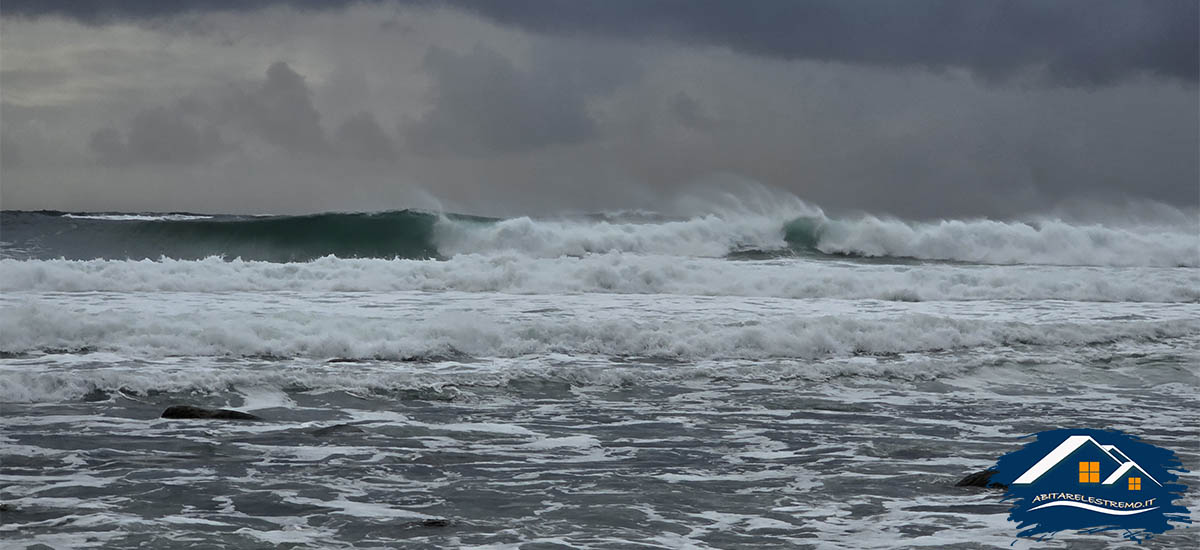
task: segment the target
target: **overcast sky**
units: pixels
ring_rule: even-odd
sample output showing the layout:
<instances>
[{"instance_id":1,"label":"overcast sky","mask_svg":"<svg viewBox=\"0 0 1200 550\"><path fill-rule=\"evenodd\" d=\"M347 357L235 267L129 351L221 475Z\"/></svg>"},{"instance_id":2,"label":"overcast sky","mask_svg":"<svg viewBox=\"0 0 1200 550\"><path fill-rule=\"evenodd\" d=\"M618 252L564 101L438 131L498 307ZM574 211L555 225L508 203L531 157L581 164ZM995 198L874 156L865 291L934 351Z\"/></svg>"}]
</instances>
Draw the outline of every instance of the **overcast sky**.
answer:
<instances>
[{"instance_id":1,"label":"overcast sky","mask_svg":"<svg viewBox=\"0 0 1200 550\"><path fill-rule=\"evenodd\" d=\"M3 209L146 210L275 213L439 207L495 215L658 207L701 186L757 181L832 210L861 210L919 218L1020 215L1084 205L1165 204L1190 210L1200 203L1200 104L1197 94L1200 13L1195 0L1023 0L714 2L701 0L316 2L5 0L0 6L0 202Z\"/></svg>"}]
</instances>

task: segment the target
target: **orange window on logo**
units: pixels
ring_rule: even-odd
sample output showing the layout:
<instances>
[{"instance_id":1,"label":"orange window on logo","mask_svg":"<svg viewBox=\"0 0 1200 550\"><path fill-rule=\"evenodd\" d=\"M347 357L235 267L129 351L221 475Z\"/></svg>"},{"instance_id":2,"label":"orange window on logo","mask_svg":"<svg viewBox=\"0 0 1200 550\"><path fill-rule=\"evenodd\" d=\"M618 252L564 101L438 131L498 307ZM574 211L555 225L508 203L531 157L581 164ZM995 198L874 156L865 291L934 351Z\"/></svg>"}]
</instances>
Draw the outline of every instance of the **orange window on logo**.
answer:
<instances>
[{"instance_id":1,"label":"orange window on logo","mask_svg":"<svg viewBox=\"0 0 1200 550\"><path fill-rule=\"evenodd\" d=\"M1099 462L1087 462L1081 461L1079 464L1079 483L1099 483Z\"/></svg>"},{"instance_id":2,"label":"orange window on logo","mask_svg":"<svg viewBox=\"0 0 1200 550\"><path fill-rule=\"evenodd\" d=\"M1141 477L1130 477L1128 480L1128 490L1140 490L1141 486Z\"/></svg>"}]
</instances>

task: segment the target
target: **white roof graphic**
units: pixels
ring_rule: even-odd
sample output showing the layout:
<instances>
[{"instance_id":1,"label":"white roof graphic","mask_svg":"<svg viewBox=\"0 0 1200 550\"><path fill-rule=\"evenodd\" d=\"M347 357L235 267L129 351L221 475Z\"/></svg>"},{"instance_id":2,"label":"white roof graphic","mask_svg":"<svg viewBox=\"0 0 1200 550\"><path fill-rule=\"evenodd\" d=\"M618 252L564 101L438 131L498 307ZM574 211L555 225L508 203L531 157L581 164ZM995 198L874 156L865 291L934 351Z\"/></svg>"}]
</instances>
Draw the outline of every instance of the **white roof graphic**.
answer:
<instances>
[{"instance_id":1,"label":"white roof graphic","mask_svg":"<svg viewBox=\"0 0 1200 550\"><path fill-rule=\"evenodd\" d=\"M1126 462L1117 470L1102 482L1103 485L1111 485L1123 477L1126 473L1135 468L1139 471L1146 477L1153 481L1156 485L1162 486L1159 482L1138 465L1135 461Z\"/></svg>"},{"instance_id":2,"label":"white roof graphic","mask_svg":"<svg viewBox=\"0 0 1200 550\"><path fill-rule=\"evenodd\" d=\"M1131 459L1121 451L1113 445L1102 445L1101 448L1111 454L1114 454L1124 461L1131 461Z\"/></svg>"},{"instance_id":3,"label":"white roof graphic","mask_svg":"<svg viewBox=\"0 0 1200 550\"><path fill-rule=\"evenodd\" d=\"M1102 482L1103 485L1112 485L1131 469L1135 468L1160 487L1162 485L1140 466L1114 445L1101 445L1090 436L1080 435L1075 435L1069 437L1013 482L1015 484L1031 484L1048 471L1087 443L1093 444L1115 463L1120 465L1116 471Z\"/></svg>"}]
</instances>

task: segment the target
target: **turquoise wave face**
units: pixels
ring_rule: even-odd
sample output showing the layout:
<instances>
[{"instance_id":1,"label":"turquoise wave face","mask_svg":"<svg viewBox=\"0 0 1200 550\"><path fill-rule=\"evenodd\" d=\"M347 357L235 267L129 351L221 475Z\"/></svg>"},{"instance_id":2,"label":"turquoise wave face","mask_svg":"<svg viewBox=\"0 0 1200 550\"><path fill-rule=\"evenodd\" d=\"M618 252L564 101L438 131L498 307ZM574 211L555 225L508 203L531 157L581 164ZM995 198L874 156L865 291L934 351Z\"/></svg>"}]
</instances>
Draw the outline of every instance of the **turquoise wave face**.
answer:
<instances>
[{"instance_id":1,"label":"turquoise wave face","mask_svg":"<svg viewBox=\"0 0 1200 550\"><path fill-rule=\"evenodd\" d=\"M20 259L197 259L211 257L279 262L307 261L319 258L440 259L461 254L510 254L539 258L615 253L725 258L735 260L790 257L874 263L948 262L999 265L1074 265L1172 267L1200 267L1195 250L1195 228L1170 226L1131 227L1071 224L1060 220L1004 221L977 219L918 222L864 215L856 218L828 218L820 214L795 216L743 213L676 218L636 215L496 219L463 215L404 210L374 213L326 213L297 216L251 216L172 214L76 214L4 211L0 216L0 257Z\"/></svg>"},{"instance_id":2,"label":"turquoise wave face","mask_svg":"<svg viewBox=\"0 0 1200 550\"><path fill-rule=\"evenodd\" d=\"M827 220L815 217L799 217L784 225L784 236L785 240L793 250L802 251L815 251L825 227Z\"/></svg>"},{"instance_id":3,"label":"turquoise wave face","mask_svg":"<svg viewBox=\"0 0 1200 550\"><path fill-rule=\"evenodd\" d=\"M135 259L167 257L179 259L195 259L213 256L271 261L305 261L329 255L346 258L437 258L438 252L433 240L434 227L440 216L431 213L406 210L371 214L333 213L300 216L245 217L241 216L69 216L54 212L6 212L1 219L5 255L10 257L87 259L98 258ZM454 219L487 223L489 219L450 215Z\"/></svg>"},{"instance_id":4,"label":"turquoise wave face","mask_svg":"<svg viewBox=\"0 0 1200 550\"><path fill-rule=\"evenodd\" d=\"M257 217L224 215L160 214L74 214L58 212L5 212L0 218L0 256L22 259L156 259L163 257L186 260L215 256L277 262L307 261L331 255L341 258L438 259L449 254L438 249L439 222L450 222L462 236L462 229L483 228L504 220L459 214L440 214L410 210L371 213L326 213L309 215ZM814 251L820 220L800 219L786 225L788 248L731 250L730 258L769 257ZM611 224L633 227L649 227L665 220L612 220L590 216L571 221L581 227Z\"/></svg>"}]
</instances>

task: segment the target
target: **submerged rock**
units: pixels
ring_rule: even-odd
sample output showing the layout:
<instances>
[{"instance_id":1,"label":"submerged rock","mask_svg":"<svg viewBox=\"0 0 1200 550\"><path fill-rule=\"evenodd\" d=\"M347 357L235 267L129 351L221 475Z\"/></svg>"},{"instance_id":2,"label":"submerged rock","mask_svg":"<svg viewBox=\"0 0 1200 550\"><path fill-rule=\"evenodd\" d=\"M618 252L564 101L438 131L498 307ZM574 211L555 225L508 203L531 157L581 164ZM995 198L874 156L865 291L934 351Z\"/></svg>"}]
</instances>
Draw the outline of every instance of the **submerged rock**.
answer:
<instances>
[{"instance_id":1,"label":"submerged rock","mask_svg":"<svg viewBox=\"0 0 1200 550\"><path fill-rule=\"evenodd\" d=\"M991 477L998 472L994 469L989 469L970 474L955 484L959 487L978 487L1000 489L1007 489L1007 485L990 481Z\"/></svg>"},{"instance_id":2,"label":"submerged rock","mask_svg":"<svg viewBox=\"0 0 1200 550\"><path fill-rule=\"evenodd\" d=\"M225 409L207 409L198 407L182 405L170 406L162 413L161 417L169 419L208 419L231 420L263 420L259 417L248 413Z\"/></svg>"},{"instance_id":3,"label":"submerged rock","mask_svg":"<svg viewBox=\"0 0 1200 550\"><path fill-rule=\"evenodd\" d=\"M447 519L441 518L432 518L420 521L419 525L423 527L445 527L449 526L451 522Z\"/></svg>"}]
</instances>

